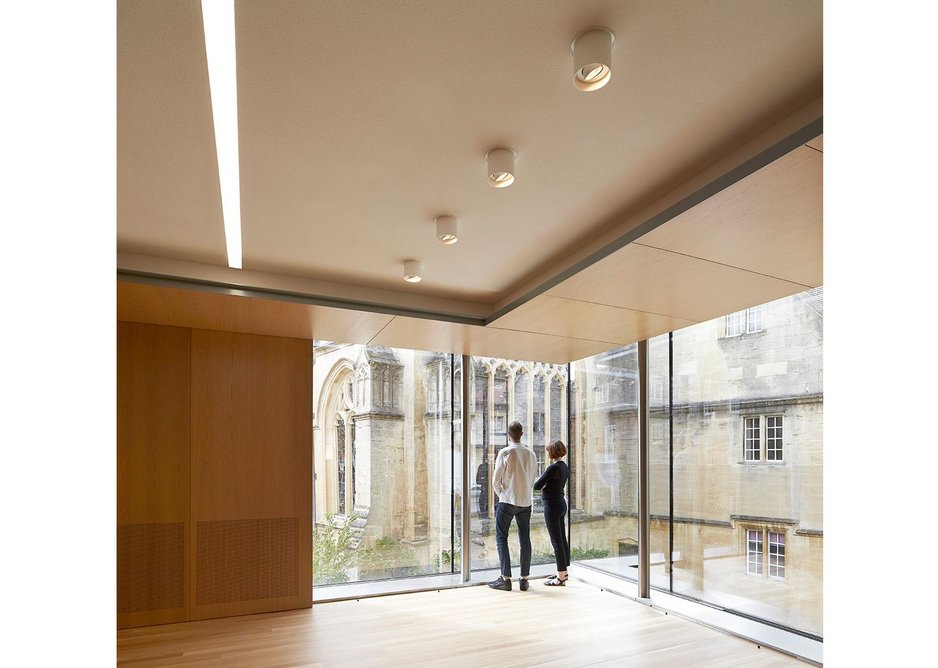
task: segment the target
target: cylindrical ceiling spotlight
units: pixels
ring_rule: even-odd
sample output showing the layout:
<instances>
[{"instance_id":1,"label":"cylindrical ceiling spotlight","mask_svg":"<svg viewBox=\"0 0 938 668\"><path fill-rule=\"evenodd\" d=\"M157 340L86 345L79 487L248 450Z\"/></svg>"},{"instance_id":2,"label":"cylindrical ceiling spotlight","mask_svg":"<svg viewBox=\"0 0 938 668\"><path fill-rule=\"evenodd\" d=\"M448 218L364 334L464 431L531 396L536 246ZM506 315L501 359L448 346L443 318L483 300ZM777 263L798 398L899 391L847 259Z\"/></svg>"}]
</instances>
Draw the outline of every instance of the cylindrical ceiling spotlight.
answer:
<instances>
[{"instance_id":1,"label":"cylindrical ceiling spotlight","mask_svg":"<svg viewBox=\"0 0 938 668\"><path fill-rule=\"evenodd\" d=\"M422 266L420 262L416 260L404 260L404 273L403 277L405 281L413 283L421 282L422 278Z\"/></svg>"},{"instance_id":2,"label":"cylindrical ceiling spotlight","mask_svg":"<svg viewBox=\"0 0 938 668\"><path fill-rule=\"evenodd\" d=\"M515 173L514 164L516 153L513 149L504 147L490 149L485 155L488 183L495 188L504 188L509 186L515 181Z\"/></svg>"},{"instance_id":3,"label":"cylindrical ceiling spotlight","mask_svg":"<svg viewBox=\"0 0 938 668\"><path fill-rule=\"evenodd\" d=\"M615 34L606 27L591 27L579 33L574 39L571 46L574 62L574 84L579 90L586 91L598 90L607 84L611 78L612 53L615 42Z\"/></svg>"},{"instance_id":4,"label":"cylindrical ceiling spotlight","mask_svg":"<svg viewBox=\"0 0 938 668\"><path fill-rule=\"evenodd\" d=\"M458 240L458 219L454 216L445 215L439 216L435 219L436 225L436 234L439 242L448 245L455 244Z\"/></svg>"}]
</instances>

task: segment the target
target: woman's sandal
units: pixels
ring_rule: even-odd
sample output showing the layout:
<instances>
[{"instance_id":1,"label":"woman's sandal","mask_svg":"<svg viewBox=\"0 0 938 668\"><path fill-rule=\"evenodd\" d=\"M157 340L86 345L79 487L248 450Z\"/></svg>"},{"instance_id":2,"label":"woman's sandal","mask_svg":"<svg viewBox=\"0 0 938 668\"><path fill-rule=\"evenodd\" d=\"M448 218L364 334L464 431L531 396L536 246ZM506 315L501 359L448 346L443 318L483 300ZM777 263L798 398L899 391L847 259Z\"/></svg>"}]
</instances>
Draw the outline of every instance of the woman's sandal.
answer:
<instances>
[{"instance_id":1,"label":"woman's sandal","mask_svg":"<svg viewBox=\"0 0 938 668\"><path fill-rule=\"evenodd\" d=\"M561 579L555 576L549 578L543 583L547 586L564 586L567 578Z\"/></svg>"}]
</instances>

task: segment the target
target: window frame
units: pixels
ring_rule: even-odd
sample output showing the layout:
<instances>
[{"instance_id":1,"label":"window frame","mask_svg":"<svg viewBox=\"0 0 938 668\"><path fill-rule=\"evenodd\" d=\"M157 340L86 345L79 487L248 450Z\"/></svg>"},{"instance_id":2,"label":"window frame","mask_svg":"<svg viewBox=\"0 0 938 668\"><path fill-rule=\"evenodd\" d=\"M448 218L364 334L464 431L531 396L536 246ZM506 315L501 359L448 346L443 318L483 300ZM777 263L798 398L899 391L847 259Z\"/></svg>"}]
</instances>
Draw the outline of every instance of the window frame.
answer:
<instances>
[{"instance_id":1,"label":"window frame","mask_svg":"<svg viewBox=\"0 0 938 668\"><path fill-rule=\"evenodd\" d=\"M727 338L730 338L742 335L746 329L746 325L745 312L741 311L737 311L726 315L724 326L725 326L724 333Z\"/></svg>"},{"instance_id":2,"label":"window frame","mask_svg":"<svg viewBox=\"0 0 938 668\"><path fill-rule=\"evenodd\" d=\"M764 304L731 313L724 316L724 336L727 338L733 338L747 334L751 334L761 332L765 330L765 316L766 312L765 305Z\"/></svg>"},{"instance_id":3,"label":"window frame","mask_svg":"<svg viewBox=\"0 0 938 668\"><path fill-rule=\"evenodd\" d=\"M763 331L765 327L765 305L763 304L746 309L745 316L746 323L745 328L745 333L755 333Z\"/></svg>"},{"instance_id":4,"label":"window frame","mask_svg":"<svg viewBox=\"0 0 938 668\"><path fill-rule=\"evenodd\" d=\"M615 460L615 445L617 430L617 425L613 424L604 424L603 451L603 462L611 462Z\"/></svg>"},{"instance_id":5,"label":"window frame","mask_svg":"<svg viewBox=\"0 0 938 668\"><path fill-rule=\"evenodd\" d=\"M756 529L746 528L746 569L747 575L756 575L760 576L764 575L764 529Z\"/></svg>"},{"instance_id":6,"label":"window frame","mask_svg":"<svg viewBox=\"0 0 938 668\"><path fill-rule=\"evenodd\" d=\"M764 420L765 424L765 461L770 462L777 462L784 461L784 416L780 414L766 415Z\"/></svg>"},{"instance_id":7,"label":"window frame","mask_svg":"<svg viewBox=\"0 0 938 668\"><path fill-rule=\"evenodd\" d=\"M761 461L762 443L762 415L751 415L749 416L743 416L744 454L743 461L748 462L756 462ZM755 448L751 445L754 440ZM752 423L755 422L754 429Z\"/></svg>"},{"instance_id":8,"label":"window frame","mask_svg":"<svg viewBox=\"0 0 938 668\"><path fill-rule=\"evenodd\" d=\"M770 413L753 413L741 415L743 422L743 454L742 463L747 464L772 463L785 463L785 442L784 413L778 412ZM752 422L756 422L758 428L752 429ZM757 447L751 447L754 442Z\"/></svg>"},{"instance_id":9,"label":"window frame","mask_svg":"<svg viewBox=\"0 0 938 668\"><path fill-rule=\"evenodd\" d=\"M785 580L787 575L786 554L786 530L771 526L756 526L748 525L743 527L743 541L745 545L746 565L746 575L780 582Z\"/></svg>"},{"instance_id":10,"label":"window frame","mask_svg":"<svg viewBox=\"0 0 938 668\"><path fill-rule=\"evenodd\" d=\"M785 563L786 554L785 549L786 545L785 536L786 532L780 531L773 531L766 529L767 539L767 577L774 579L781 580L785 579L786 564ZM773 552L773 547L776 548Z\"/></svg>"},{"instance_id":11,"label":"window frame","mask_svg":"<svg viewBox=\"0 0 938 668\"><path fill-rule=\"evenodd\" d=\"M602 405L611 403L611 396L612 394L611 383L608 382L597 385L598 397L597 403Z\"/></svg>"}]
</instances>

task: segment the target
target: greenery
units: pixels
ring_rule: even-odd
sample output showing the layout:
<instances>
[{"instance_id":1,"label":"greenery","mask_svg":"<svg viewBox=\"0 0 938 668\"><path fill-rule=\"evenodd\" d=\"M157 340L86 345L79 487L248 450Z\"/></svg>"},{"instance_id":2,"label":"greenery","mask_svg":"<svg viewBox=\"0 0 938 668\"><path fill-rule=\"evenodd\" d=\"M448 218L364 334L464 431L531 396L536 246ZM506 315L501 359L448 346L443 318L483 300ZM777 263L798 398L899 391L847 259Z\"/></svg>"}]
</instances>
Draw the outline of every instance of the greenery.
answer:
<instances>
[{"instance_id":1,"label":"greenery","mask_svg":"<svg viewBox=\"0 0 938 668\"><path fill-rule=\"evenodd\" d=\"M571 550L571 561L578 561L594 559L607 557L609 554L609 550L597 548L582 548L575 546Z\"/></svg>"},{"instance_id":2,"label":"greenery","mask_svg":"<svg viewBox=\"0 0 938 668\"><path fill-rule=\"evenodd\" d=\"M358 534L352 524L359 516L331 515L324 524L316 524L313 529L313 585L343 583L349 581L349 571L359 568L361 580L385 577L399 577L419 574L423 571L417 563L417 557L411 548L390 537L380 537L370 549L363 546L357 549L352 547L354 540Z\"/></svg>"},{"instance_id":3,"label":"greenery","mask_svg":"<svg viewBox=\"0 0 938 668\"><path fill-rule=\"evenodd\" d=\"M583 548L574 545L571 549L570 562L582 561L606 557L609 555L609 550L591 547ZM546 549L540 547L532 553L532 564L540 564L553 563L556 559L552 548Z\"/></svg>"},{"instance_id":4,"label":"greenery","mask_svg":"<svg viewBox=\"0 0 938 668\"><path fill-rule=\"evenodd\" d=\"M461 540L456 539L452 552L448 549L441 550L440 557L441 566L450 566L454 558L456 563L452 564L454 570L461 570L461 554L462 550L461 545Z\"/></svg>"},{"instance_id":5,"label":"greenery","mask_svg":"<svg viewBox=\"0 0 938 668\"><path fill-rule=\"evenodd\" d=\"M344 518L337 515L331 515L325 524L313 525L313 585L348 582L349 578L346 572L357 565L357 554L350 544L356 535L351 524L358 517L354 515Z\"/></svg>"},{"instance_id":6,"label":"greenery","mask_svg":"<svg viewBox=\"0 0 938 668\"><path fill-rule=\"evenodd\" d=\"M360 566L363 571L372 575L398 577L414 575L421 573L414 550L391 537L381 537L376 542L374 546L360 551Z\"/></svg>"},{"instance_id":7,"label":"greenery","mask_svg":"<svg viewBox=\"0 0 938 668\"><path fill-rule=\"evenodd\" d=\"M313 581L315 585L349 582L349 571L359 568L361 580L388 577L404 577L424 573L428 568L420 566L413 549L397 540L387 536L379 538L372 547L353 548L352 544L357 534L352 524L358 517L354 515L346 517L331 515L325 524L315 525L313 531ZM571 550L571 561L582 561L607 557L610 550L591 547L574 546ZM451 566L457 570L461 567L461 545L458 539L453 550L445 549L440 551L439 559L442 566ZM538 545L532 554L532 564L542 564L553 563L555 559L552 548Z\"/></svg>"}]
</instances>

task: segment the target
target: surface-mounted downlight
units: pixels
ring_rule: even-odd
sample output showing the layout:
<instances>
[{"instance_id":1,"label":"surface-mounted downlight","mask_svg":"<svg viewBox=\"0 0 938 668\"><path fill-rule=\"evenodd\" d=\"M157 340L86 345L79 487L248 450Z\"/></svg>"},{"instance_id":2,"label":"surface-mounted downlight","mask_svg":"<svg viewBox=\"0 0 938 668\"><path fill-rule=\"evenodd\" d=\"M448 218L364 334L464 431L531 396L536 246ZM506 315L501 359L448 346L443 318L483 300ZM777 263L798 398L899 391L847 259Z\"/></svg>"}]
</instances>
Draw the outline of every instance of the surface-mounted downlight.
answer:
<instances>
[{"instance_id":1,"label":"surface-mounted downlight","mask_svg":"<svg viewBox=\"0 0 938 668\"><path fill-rule=\"evenodd\" d=\"M495 188L504 188L513 184L515 180L515 169L514 164L516 153L513 149L504 147L493 148L485 154L488 183Z\"/></svg>"},{"instance_id":2,"label":"surface-mounted downlight","mask_svg":"<svg viewBox=\"0 0 938 668\"><path fill-rule=\"evenodd\" d=\"M403 277L405 281L413 283L421 282L422 278L421 275L422 271L422 267L419 261L415 260L406 260L404 263L404 273Z\"/></svg>"},{"instance_id":3,"label":"surface-mounted downlight","mask_svg":"<svg viewBox=\"0 0 938 668\"><path fill-rule=\"evenodd\" d=\"M440 216L435 219L436 225L436 235L439 242L448 245L455 244L458 240L458 220L455 216Z\"/></svg>"},{"instance_id":4,"label":"surface-mounted downlight","mask_svg":"<svg viewBox=\"0 0 938 668\"><path fill-rule=\"evenodd\" d=\"M576 36L571 46L571 50L574 60L574 84L579 90L588 91L598 90L607 84L611 78L612 52L615 42L615 36L609 28L599 27L593 27L583 31Z\"/></svg>"}]
</instances>

